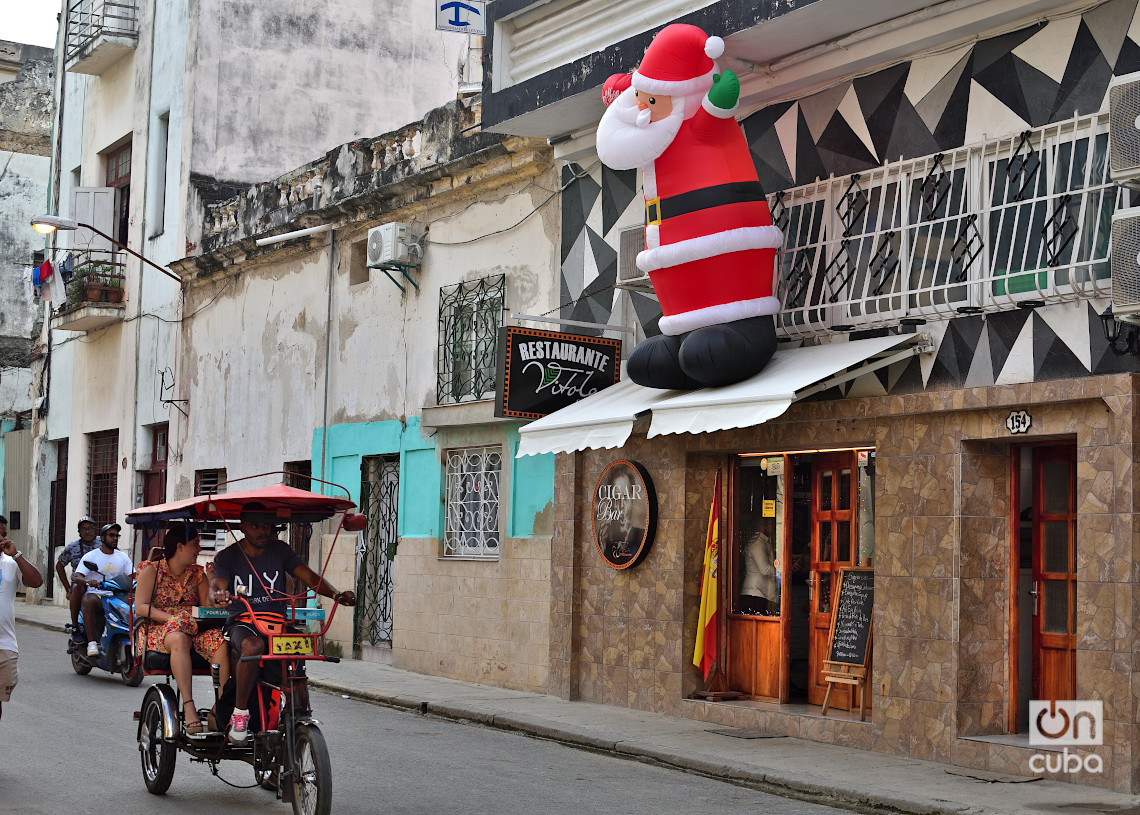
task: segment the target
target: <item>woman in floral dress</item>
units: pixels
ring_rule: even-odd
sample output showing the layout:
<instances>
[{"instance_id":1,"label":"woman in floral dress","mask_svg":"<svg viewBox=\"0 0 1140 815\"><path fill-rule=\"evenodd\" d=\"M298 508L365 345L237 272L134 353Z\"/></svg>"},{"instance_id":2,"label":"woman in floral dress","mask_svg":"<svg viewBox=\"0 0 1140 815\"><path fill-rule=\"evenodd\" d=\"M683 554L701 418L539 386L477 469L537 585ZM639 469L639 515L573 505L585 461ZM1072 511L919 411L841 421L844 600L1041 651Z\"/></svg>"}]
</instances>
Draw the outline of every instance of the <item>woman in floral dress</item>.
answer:
<instances>
[{"instance_id":1,"label":"woman in floral dress","mask_svg":"<svg viewBox=\"0 0 1140 815\"><path fill-rule=\"evenodd\" d=\"M151 621L144 629L146 638L145 650L170 654L171 670L183 699L185 730L188 735L198 735L204 728L193 699L191 648L208 661L219 665L222 686L227 681L229 674L228 652L220 629L198 630L197 621L190 615L193 606L212 606L208 596L208 581L204 568L196 562L200 551L199 532L193 524L177 522L170 525L165 533L163 545L165 557L139 570L135 599L135 617Z\"/></svg>"}]
</instances>

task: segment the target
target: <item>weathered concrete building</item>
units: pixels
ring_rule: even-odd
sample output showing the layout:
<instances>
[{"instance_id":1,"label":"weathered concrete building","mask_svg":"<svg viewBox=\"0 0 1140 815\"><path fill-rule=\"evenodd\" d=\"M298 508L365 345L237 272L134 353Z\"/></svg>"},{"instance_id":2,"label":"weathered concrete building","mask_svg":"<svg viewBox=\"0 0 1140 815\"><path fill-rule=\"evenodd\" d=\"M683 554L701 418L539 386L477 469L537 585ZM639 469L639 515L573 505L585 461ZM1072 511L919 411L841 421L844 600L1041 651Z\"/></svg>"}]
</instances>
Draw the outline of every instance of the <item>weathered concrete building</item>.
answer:
<instances>
[{"instance_id":1,"label":"weathered concrete building","mask_svg":"<svg viewBox=\"0 0 1140 815\"><path fill-rule=\"evenodd\" d=\"M740 120L783 242L776 273L781 349L765 371L737 386L678 395L626 383L521 429L522 452L557 452L551 591L551 693L989 770L1030 774L1046 767L1029 739L1031 700L1086 700L1104 706L1096 744L1073 747L1082 769L1053 777L1128 791L1140 790L1137 606L1136 454L1137 334L1104 314L1115 285L1136 275L1135 257L1109 258L1111 217L1137 200L1109 177L1108 83L1140 69L1140 21L1134 0L1081 4L1053 1L710 3L518 2L492 3L494 32L483 96L484 126L495 132L550 138L564 174L561 283L579 301L562 316L636 314L643 334L657 332L652 284L633 263L647 222L640 173L601 168L594 145L603 83L614 72L634 70L657 30L671 22L692 23L726 40L720 64L741 76ZM656 541L633 568L611 569L595 539L597 486L614 460L636 460L656 490ZM864 666L871 710L863 722L840 686L823 716L830 625L839 571L859 568L873 572L872 635ZM716 672L707 681L692 663L709 510L715 503L721 518ZM743 590L753 543L765 548L773 589L760 599ZM1113 138L1132 133L1130 116Z\"/></svg>"},{"instance_id":2,"label":"weathered concrete building","mask_svg":"<svg viewBox=\"0 0 1140 815\"><path fill-rule=\"evenodd\" d=\"M161 266L196 250L195 219L204 204L227 198L246 184L282 173L332 146L409 121L456 96L469 39L435 33L431 8L411 2L256 2L100 0L89 4L62 3L64 24L59 43L51 211L93 227ZM182 312L180 281L130 255L89 229L56 233L51 252L58 266L68 259L73 276L67 302L55 310L42 341L43 356L35 391L42 404L37 416L34 483L40 510L33 522L49 568L53 551L67 540L79 516L90 515L101 523L120 518L129 507L164 499L167 493L166 467L189 452L167 444L168 425L179 404L169 401L180 386L174 354Z\"/></svg>"},{"instance_id":3,"label":"weathered concrete building","mask_svg":"<svg viewBox=\"0 0 1140 815\"><path fill-rule=\"evenodd\" d=\"M32 336L38 311L31 284L31 270L38 250L42 248L41 238L27 227L31 217L42 212L47 198L51 145L53 58L51 49L0 40L0 477L0 513L16 514L20 527L13 532L13 540L26 547L26 526L22 521L28 510L27 419L32 408L31 381Z\"/></svg>"},{"instance_id":4,"label":"weathered concrete building","mask_svg":"<svg viewBox=\"0 0 1140 815\"><path fill-rule=\"evenodd\" d=\"M347 651L419 671L537 691L548 683L549 577L553 456L514 460L519 422L494 418L495 339L509 312L547 313L557 306L558 180L546 142L480 133L478 101L463 100L435 109L422 120L376 137L355 140L272 180L250 186L233 198L205 206L190 239L199 249L173 265L187 282L174 394L187 414L172 417L170 443L183 454L170 464L171 494L187 495L204 472L235 476L284 470L342 484L370 519L362 539L340 537L327 574L337 587L357 587L357 608L342 611L330 636ZM369 260L370 230L391 223L408 224L412 258L403 266ZM307 544L311 564L318 570L329 556L332 538L327 534Z\"/></svg>"}]
</instances>

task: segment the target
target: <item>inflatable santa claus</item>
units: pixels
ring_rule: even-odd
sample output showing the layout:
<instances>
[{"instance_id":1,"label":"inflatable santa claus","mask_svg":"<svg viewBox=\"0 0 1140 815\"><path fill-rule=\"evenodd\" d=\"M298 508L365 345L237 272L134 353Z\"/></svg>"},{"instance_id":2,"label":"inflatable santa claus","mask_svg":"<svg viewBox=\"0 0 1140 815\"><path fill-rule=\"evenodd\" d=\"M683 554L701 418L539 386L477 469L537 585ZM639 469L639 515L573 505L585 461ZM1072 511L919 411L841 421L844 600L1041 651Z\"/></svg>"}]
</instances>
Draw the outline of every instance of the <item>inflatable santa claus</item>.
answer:
<instances>
[{"instance_id":1,"label":"inflatable santa claus","mask_svg":"<svg viewBox=\"0 0 1140 815\"><path fill-rule=\"evenodd\" d=\"M646 209L645 250L639 253L636 266L650 277L662 308L661 334L635 347L626 365L630 378L643 386L672 389L727 385L755 375L768 361L776 349L774 318L781 305L773 293L775 251L782 243L782 233L773 223L743 132L734 117L739 95L739 80L730 70L718 74L714 60L723 54L724 42L692 25L676 24L664 28L653 40L635 73L611 77L604 88L608 105L597 132L597 151L603 163L616 170L642 169Z\"/></svg>"}]
</instances>

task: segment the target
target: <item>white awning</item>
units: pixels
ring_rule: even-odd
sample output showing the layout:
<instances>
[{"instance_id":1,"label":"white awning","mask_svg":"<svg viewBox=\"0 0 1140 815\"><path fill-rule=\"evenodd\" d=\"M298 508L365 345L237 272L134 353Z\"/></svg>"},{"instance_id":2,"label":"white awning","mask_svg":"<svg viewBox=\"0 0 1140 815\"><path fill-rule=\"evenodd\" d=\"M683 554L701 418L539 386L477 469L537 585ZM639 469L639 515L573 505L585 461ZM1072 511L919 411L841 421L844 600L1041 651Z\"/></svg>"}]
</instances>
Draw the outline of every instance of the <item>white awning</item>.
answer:
<instances>
[{"instance_id":1,"label":"white awning","mask_svg":"<svg viewBox=\"0 0 1140 815\"><path fill-rule=\"evenodd\" d=\"M758 425L781 415L797 400L932 349L926 335L895 335L778 351L762 371L750 379L729 386L691 391L670 391L646 388L626 380L521 428L518 457L544 453L620 447L626 442L639 415L653 413L648 437L678 433L699 433Z\"/></svg>"},{"instance_id":2,"label":"white awning","mask_svg":"<svg viewBox=\"0 0 1140 815\"><path fill-rule=\"evenodd\" d=\"M662 401L677 395L680 391L644 388L627 379L520 428L520 446L516 457L554 452L569 452L585 449L603 449L623 446L631 433L636 417Z\"/></svg>"}]
</instances>

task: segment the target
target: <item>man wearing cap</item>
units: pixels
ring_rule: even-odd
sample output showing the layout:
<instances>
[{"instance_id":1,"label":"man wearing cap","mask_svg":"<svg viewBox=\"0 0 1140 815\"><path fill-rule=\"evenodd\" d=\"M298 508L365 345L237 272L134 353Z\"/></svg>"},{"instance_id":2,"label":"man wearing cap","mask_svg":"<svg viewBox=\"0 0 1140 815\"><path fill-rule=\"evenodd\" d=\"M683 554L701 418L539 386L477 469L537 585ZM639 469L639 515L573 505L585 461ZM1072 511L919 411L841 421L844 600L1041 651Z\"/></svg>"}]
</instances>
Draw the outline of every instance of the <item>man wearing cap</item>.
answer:
<instances>
[{"instance_id":1,"label":"man wearing cap","mask_svg":"<svg viewBox=\"0 0 1140 815\"><path fill-rule=\"evenodd\" d=\"M292 548L278 538L274 526L276 518L262 504L250 503L245 506L241 515L241 529L245 537L227 547L214 558L214 571L211 583L211 597L216 607L228 604L228 618L224 629L226 638L230 643L236 683L235 705L228 729L228 738L234 744L245 744L248 738L248 700L257 678L258 662L243 662L239 657L265 654L267 641L250 623L243 622L241 617L246 611L246 605L233 595L242 595L255 612L289 613L290 597L285 590L286 572L320 594L346 606L355 605L355 594L350 591L340 592L305 564ZM307 699L296 698L298 707L307 707Z\"/></svg>"},{"instance_id":2,"label":"man wearing cap","mask_svg":"<svg viewBox=\"0 0 1140 815\"><path fill-rule=\"evenodd\" d=\"M85 515L78 523L79 538L65 546L56 562L56 573L69 599L73 637L79 640L78 616L86 587L74 585L68 578L65 567L71 566L73 576L84 555L100 546L100 542L96 535L97 525L93 518Z\"/></svg>"},{"instance_id":3,"label":"man wearing cap","mask_svg":"<svg viewBox=\"0 0 1140 815\"><path fill-rule=\"evenodd\" d=\"M42 575L34 565L28 561L11 540L7 539L7 519L0 514L0 716L2 716L2 704L10 700L11 693L17 683L17 644L15 634L15 622L14 605L17 586L22 582L27 588L37 588L43 584Z\"/></svg>"},{"instance_id":4,"label":"man wearing cap","mask_svg":"<svg viewBox=\"0 0 1140 815\"><path fill-rule=\"evenodd\" d=\"M104 525L100 533L101 545L81 559L80 564L73 572L73 582L84 586L85 592L82 602L88 657L98 657L105 621L100 597L110 593L97 587L104 579L118 575L129 575L134 570L128 554L118 550L121 526L116 523Z\"/></svg>"}]
</instances>

